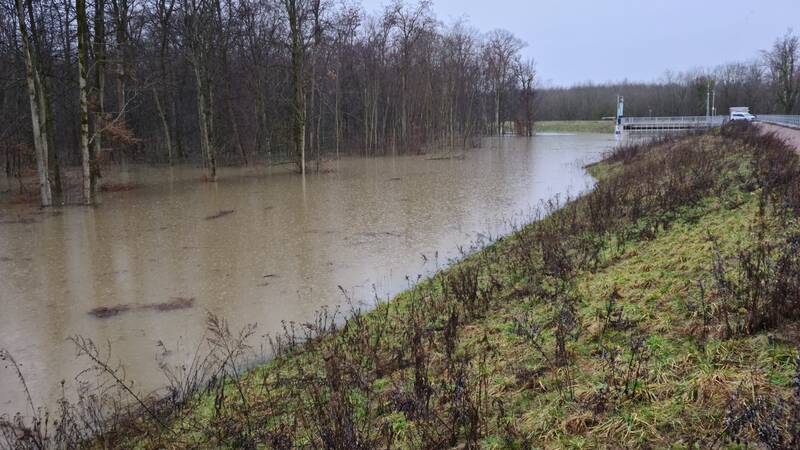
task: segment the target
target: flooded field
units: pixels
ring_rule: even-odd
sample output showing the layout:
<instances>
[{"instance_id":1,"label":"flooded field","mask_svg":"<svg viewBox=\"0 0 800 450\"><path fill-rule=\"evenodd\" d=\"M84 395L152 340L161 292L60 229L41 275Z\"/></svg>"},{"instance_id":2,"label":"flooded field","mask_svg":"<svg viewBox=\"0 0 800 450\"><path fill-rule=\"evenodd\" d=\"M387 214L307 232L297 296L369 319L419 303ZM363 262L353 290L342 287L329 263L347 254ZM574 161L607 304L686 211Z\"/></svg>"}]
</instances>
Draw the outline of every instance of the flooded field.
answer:
<instances>
[{"instance_id":1,"label":"flooded field","mask_svg":"<svg viewBox=\"0 0 800 450\"><path fill-rule=\"evenodd\" d=\"M425 156L342 160L332 164L333 172L302 177L282 169L223 169L218 184L202 183L202 169L132 167L118 171L107 181L135 184L136 190L104 193L99 208L73 206L40 210L27 206L2 206L0 210L0 348L6 348L19 361L36 402L50 402L59 395L61 379L69 383L89 362L78 358L68 336L81 335L111 347L114 360L122 360L137 389L145 393L166 383L156 361L159 340L172 349L178 343L191 350L203 336L207 311L226 317L233 329L256 322L258 337L280 330L282 321L309 321L322 305L336 306L345 302L339 284L357 300L369 301L376 293L384 298L407 287L406 275L428 274L458 255L458 249L485 236L508 232L508 222L555 195L575 194L591 186L592 181L582 168L614 144L613 134L554 135L486 141L485 148L464 153L464 157L434 160ZM0 365L0 415L25 408L23 392L14 373ZM14 189L14 183L4 179L0 184L3 189ZM188 357L185 352L175 351L173 361Z\"/></svg>"}]
</instances>

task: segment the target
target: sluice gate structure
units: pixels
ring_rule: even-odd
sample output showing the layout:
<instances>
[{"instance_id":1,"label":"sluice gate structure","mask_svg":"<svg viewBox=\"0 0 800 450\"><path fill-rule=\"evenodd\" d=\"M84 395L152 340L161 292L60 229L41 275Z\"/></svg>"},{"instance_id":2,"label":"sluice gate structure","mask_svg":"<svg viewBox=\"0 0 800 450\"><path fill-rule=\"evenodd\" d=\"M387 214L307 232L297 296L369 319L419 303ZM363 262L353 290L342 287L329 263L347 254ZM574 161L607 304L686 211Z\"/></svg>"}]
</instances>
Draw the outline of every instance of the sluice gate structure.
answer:
<instances>
[{"instance_id":1,"label":"sluice gate structure","mask_svg":"<svg viewBox=\"0 0 800 450\"><path fill-rule=\"evenodd\" d=\"M685 116L683 117L621 117L618 126L621 133L659 133L700 131L721 126L726 122L726 116Z\"/></svg>"},{"instance_id":2,"label":"sluice gate structure","mask_svg":"<svg viewBox=\"0 0 800 450\"><path fill-rule=\"evenodd\" d=\"M624 97L619 96L617 102L617 110L615 132L619 138L623 135L681 133L706 130L712 128L722 126L725 122L727 118L723 116L710 115L702 116L660 117L628 117L624 116Z\"/></svg>"}]
</instances>

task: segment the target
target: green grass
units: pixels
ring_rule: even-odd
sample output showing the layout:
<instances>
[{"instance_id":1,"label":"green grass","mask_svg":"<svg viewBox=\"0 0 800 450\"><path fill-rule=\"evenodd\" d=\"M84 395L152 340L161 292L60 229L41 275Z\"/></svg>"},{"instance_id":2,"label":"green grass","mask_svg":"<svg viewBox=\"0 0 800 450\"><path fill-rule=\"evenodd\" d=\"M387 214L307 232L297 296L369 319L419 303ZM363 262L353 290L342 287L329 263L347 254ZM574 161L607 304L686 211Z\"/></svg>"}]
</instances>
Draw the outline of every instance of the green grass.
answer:
<instances>
[{"instance_id":1,"label":"green grass","mask_svg":"<svg viewBox=\"0 0 800 450\"><path fill-rule=\"evenodd\" d=\"M614 121L536 121L534 127L536 133L614 133Z\"/></svg>"}]
</instances>

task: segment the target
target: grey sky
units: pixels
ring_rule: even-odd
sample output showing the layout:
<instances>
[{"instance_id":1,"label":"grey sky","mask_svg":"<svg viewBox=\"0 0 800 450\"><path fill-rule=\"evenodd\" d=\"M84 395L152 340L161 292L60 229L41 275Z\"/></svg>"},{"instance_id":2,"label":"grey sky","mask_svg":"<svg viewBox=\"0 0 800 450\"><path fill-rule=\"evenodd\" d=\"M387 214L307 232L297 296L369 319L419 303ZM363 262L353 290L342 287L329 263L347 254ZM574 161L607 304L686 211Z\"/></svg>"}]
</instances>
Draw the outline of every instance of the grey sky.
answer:
<instances>
[{"instance_id":1,"label":"grey sky","mask_svg":"<svg viewBox=\"0 0 800 450\"><path fill-rule=\"evenodd\" d=\"M449 24L460 18L467 19L471 25L483 32L496 28L506 28L527 42L526 55L535 58L542 81L549 85L568 85L591 80L596 82L621 80L650 81L658 79L668 70L675 72L754 58L790 27L800 32L800 0L533 0L433 0L433 7L439 20ZM362 0L366 10L374 12L386 4L386 0Z\"/></svg>"}]
</instances>

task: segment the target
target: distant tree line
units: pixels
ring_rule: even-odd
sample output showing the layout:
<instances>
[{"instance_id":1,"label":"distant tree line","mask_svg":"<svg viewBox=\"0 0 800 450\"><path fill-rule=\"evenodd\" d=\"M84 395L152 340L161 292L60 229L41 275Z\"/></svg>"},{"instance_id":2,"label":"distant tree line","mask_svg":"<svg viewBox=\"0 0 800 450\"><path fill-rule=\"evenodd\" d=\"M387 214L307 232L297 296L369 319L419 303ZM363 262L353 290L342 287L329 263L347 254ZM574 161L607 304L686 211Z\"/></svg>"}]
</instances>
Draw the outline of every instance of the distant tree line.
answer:
<instances>
[{"instance_id":1,"label":"distant tree line","mask_svg":"<svg viewBox=\"0 0 800 450\"><path fill-rule=\"evenodd\" d=\"M718 114L727 114L730 106L749 106L755 114L800 114L800 38L790 32L775 40L772 47L751 61L725 64L712 69L699 69L680 74L668 73L657 82L649 83L626 82L602 84L585 84L564 88L543 88L537 93L536 118L540 120L594 120L615 115L617 94L625 96L625 114L631 116L661 116L706 115L707 92L713 92L713 103Z\"/></svg>"},{"instance_id":2,"label":"distant tree line","mask_svg":"<svg viewBox=\"0 0 800 450\"><path fill-rule=\"evenodd\" d=\"M247 165L255 161L288 161L304 172L309 161L317 170L324 155L345 153L371 156L425 151L428 147L451 148L470 146L477 136L513 131L532 135L535 75L534 64L521 58L522 41L503 29L482 34L461 21L447 26L436 19L427 0L413 5L396 0L376 14L367 14L360 5L330 0L0 0L0 152L4 149L7 174L24 167L37 166L43 204L50 204L62 187L62 167L82 165L85 201L92 203L102 161L122 157L155 163L202 162L213 181L218 165Z\"/></svg>"}]
</instances>

